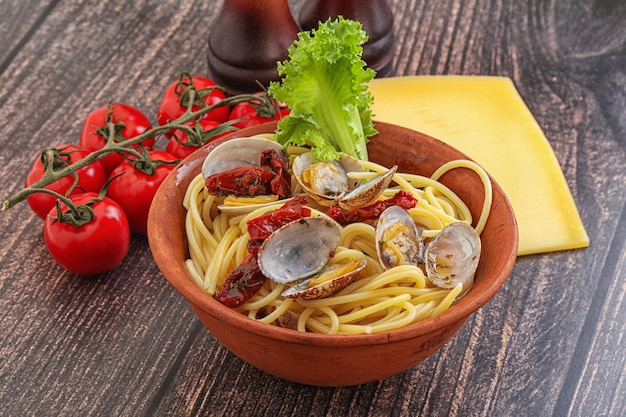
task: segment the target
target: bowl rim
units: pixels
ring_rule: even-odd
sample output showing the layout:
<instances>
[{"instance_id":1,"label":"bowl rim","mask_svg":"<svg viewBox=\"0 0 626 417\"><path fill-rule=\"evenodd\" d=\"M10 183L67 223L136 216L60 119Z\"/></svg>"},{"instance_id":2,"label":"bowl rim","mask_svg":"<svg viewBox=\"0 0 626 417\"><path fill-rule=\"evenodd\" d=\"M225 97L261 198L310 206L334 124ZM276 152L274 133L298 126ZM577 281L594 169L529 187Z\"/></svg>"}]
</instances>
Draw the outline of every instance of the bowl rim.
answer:
<instances>
[{"instance_id":1,"label":"bowl rim","mask_svg":"<svg viewBox=\"0 0 626 417\"><path fill-rule=\"evenodd\" d=\"M155 195L148 219L148 240L155 262L167 280L190 304L194 310L198 309L220 321L263 337L296 344L330 347L361 345L365 346L400 342L430 333L436 332L465 320L494 296L508 278L516 261L519 235L514 212L506 195L497 182L489 175L495 195L497 193L503 197L506 210L511 220L512 231L511 238L512 249L504 262L501 273L487 285L475 284L472 290L478 289L474 297L463 297L453 306L436 317L425 319L398 329L372 334L329 335L310 332L302 332L256 321L230 308L223 305L199 288L189 275L183 263L177 264L171 251L153 244L156 236L163 232L163 223L157 219L165 214L163 200L168 198L174 186L184 195L179 186L181 168L187 167L182 175L186 178L198 172L201 164L198 160L205 157L209 150L223 142L236 137L274 132L276 121L264 124L236 131L206 145L183 160L165 179ZM462 158L474 161L461 151L427 134L418 131L419 134L437 142L442 146L450 148ZM389 123L375 121L375 127L391 126L413 132L417 131ZM183 226L182 236L186 239Z\"/></svg>"}]
</instances>

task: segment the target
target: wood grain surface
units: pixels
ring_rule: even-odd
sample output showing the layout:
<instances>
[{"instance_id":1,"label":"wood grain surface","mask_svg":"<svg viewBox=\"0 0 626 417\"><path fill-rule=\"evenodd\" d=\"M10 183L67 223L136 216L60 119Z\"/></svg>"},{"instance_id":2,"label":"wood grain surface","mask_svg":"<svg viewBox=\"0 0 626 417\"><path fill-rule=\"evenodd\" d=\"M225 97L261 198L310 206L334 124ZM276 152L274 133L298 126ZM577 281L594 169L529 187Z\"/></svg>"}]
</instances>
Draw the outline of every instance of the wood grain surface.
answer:
<instances>
[{"instance_id":1,"label":"wood grain surface","mask_svg":"<svg viewBox=\"0 0 626 417\"><path fill-rule=\"evenodd\" d=\"M618 0L467 0L391 0L396 32L392 75L461 74L510 76L554 148L592 242L589 248L519 258L510 278L494 299L468 320L459 333L433 356L408 371L379 382L344 388L318 388L295 384L269 376L232 356L202 327L186 303L163 278L153 262L145 237L134 236L127 260L112 272L89 278L73 276L55 263L44 248L41 222L24 203L0 214L0 416L266 416L289 415L334 416L626 416L626 2ZM34 158L44 146L76 142L85 115L112 99L130 103L154 116L164 87L183 70L206 75L206 37L223 2L206 0L70 1L0 0L0 164L2 200L19 190ZM291 2L296 11L301 0Z\"/></svg>"}]
</instances>

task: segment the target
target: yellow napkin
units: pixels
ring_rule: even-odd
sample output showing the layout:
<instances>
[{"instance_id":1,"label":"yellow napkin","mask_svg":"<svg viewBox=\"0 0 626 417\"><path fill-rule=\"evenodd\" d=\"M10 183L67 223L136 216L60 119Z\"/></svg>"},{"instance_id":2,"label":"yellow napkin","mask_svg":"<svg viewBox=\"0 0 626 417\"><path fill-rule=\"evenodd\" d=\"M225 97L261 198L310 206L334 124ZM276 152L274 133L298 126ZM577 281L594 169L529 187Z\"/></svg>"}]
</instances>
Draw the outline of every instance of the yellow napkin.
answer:
<instances>
[{"instance_id":1,"label":"yellow napkin","mask_svg":"<svg viewBox=\"0 0 626 417\"><path fill-rule=\"evenodd\" d=\"M519 255L556 251L589 246L589 241L572 196L554 153L538 124L523 101L509 78L481 76L415 76L376 79L371 82L370 91L374 97L374 119L399 125L423 132L447 143L462 151L483 166L502 187L510 200L517 218L519 230Z\"/></svg>"}]
</instances>

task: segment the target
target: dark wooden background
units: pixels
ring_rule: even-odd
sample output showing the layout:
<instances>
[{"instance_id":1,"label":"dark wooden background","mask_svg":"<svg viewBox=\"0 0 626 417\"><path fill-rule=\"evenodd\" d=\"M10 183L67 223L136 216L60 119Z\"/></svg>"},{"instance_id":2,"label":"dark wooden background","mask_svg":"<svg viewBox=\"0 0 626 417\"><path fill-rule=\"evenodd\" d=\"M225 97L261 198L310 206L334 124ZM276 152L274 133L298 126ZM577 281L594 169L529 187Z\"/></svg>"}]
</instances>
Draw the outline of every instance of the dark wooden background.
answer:
<instances>
[{"instance_id":1,"label":"dark wooden background","mask_svg":"<svg viewBox=\"0 0 626 417\"><path fill-rule=\"evenodd\" d=\"M592 242L588 249L521 257L504 287L491 302L473 316L453 339L432 357L403 373L375 383L345 388L314 388L277 379L247 365L224 349L199 323L184 300L166 282L154 264L145 238L134 237L129 256L119 268L101 276L83 279L66 272L50 258L43 244L41 221L24 204L0 214L0 416L316 415L477 416L626 416L626 210L626 3L622 0L439 0L392 0L396 38L392 75L461 74L501 75L511 77L554 148ZM38 150L47 145L76 141L86 113L114 99L131 103L154 116L163 88L183 70L206 74L206 38L222 1L0 0L0 171L2 199L18 191Z\"/></svg>"}]
</instances>

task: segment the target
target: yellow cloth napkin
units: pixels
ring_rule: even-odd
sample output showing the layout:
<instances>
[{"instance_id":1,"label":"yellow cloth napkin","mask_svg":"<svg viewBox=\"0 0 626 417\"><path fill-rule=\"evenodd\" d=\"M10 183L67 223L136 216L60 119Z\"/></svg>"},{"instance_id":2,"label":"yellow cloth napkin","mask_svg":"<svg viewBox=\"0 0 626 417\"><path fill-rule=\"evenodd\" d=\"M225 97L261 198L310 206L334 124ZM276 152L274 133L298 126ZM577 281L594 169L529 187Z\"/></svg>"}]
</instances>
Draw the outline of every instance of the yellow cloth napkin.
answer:
<instances>
[{"instance_id":1,"label":"yellow cloth napkin","mask_svg":"<svg viewBox=\"0 0 626 417\"><path fill-rule=\"evenodd\" d=\"M447 143L462 151L483 166L502 187L510 200L517 218L519 230L519 255L548 252L589 246L589 240L570 191L550 144L509 78L484 76L413 76L376 79L370 83L370 91L374 97L374 119L399 125L423 132Z\"/></svg>"}]
</instances>

